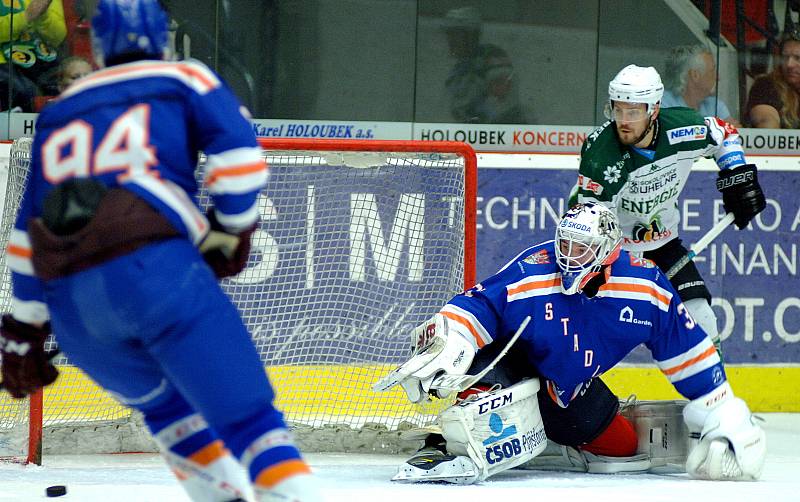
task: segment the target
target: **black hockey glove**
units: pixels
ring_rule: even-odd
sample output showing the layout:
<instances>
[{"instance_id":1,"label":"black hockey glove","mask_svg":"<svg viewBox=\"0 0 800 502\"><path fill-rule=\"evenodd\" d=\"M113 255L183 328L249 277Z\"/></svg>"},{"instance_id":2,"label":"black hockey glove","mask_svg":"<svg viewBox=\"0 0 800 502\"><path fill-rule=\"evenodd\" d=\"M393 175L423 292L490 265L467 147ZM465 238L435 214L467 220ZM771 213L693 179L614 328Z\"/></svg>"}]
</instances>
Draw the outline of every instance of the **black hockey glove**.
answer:
<instances>
[{"instance_id":1,"label":"black hockey glove","mask_svg":"<svg viewBox=\"0 0 800 502\"><path fill-rule=\"evenodd\" d=\"M766 199L758 182L756 166L752 164L748 164L732 169L720 170L717 182L717 189L721 191L725 210L734 214L736 226L740 229L746 227L751 220L766 207Z\"/></svg>"},{"instance_id":2,"label":"black hockey glove","mask_svg":"<svg viewBox=\"0 0 800 502\"><path fill-rule=\"evenodd\" d=\"M211 230L206 238L200 245L200 250L206 263L210 266L217 278L223 278L238 275L246 266L251 248L251 237L257 227L257 223L239 232L231 232L224 228L217 220L212 209L207 216L211 225Z\"/></svg>"},{"instance_id":3,"label":"black hockey glove","mask_svg":"<svg viewBox=\"0 0 800 502\"><path fill-rule=\"evenodd\" d=\"M33 393L38 389L54 382L58 375L57 369L50 363L50 359L44 349L45 340L50 333L50 323L46 324L40 328L16 320L10 314L2 315L2 326L0 326L0 350L2 354L2 386L15 398L23 398Z\"/></svg>"}]
</instances>

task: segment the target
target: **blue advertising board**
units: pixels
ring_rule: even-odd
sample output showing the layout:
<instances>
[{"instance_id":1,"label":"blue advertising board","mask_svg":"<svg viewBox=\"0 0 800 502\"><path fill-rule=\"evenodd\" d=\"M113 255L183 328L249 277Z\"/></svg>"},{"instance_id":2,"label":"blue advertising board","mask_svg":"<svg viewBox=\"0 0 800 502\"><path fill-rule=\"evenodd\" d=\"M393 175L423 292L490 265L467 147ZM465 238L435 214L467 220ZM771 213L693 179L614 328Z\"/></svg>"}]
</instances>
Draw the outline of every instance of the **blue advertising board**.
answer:
<instances>
[{"instance_id":1,"label":"blue advertising board","mask_svg":"<svg viewBox=\"0 0 800 502\"><path fill-rule=\"evenodd\" d=\"M714 298L713 304L722 338L725 361L730 364L780 364L800 362L800 282L798 278L798 239L800 224L800 178L796 171L760 170L759 178L768 199L768 207L747 229L739 230L732 226L724 231L695 261ZM478 280L491 275L519 252L530 245L553 238L556 220L566 207L569 192L578 176L575 169L547 169L545 165L534 168L479 168L477 233L478 237ZM721 198L715 187L716 172L711 171L694 171L682 193L680 235L687 247L696 241L724 215ZM646 350L637 350L625 360L631 363L643 363L652 361Z\"/></svg>"}]
</instances>

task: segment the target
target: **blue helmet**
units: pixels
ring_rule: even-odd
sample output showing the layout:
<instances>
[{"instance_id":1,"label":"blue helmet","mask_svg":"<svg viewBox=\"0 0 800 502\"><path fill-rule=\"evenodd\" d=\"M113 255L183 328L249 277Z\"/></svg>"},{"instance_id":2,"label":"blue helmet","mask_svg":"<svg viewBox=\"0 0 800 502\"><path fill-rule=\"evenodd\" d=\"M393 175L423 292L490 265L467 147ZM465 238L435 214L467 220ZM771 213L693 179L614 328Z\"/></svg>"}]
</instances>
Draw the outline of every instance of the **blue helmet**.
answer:
<instances>
[{"instance_id":1,"label":"blue helmet","mask_svg":"<svg viewBox=\"0 0 800 502\"><path fill-rule=\"evenodd\" d=\"M168 18L158 0L99 0L96 12L92 20L92 36L95 55L99 63L105 64L109 60L128 54L143 54L160 58L164 53L167 46Z\"/></svg>"}]
</instances>

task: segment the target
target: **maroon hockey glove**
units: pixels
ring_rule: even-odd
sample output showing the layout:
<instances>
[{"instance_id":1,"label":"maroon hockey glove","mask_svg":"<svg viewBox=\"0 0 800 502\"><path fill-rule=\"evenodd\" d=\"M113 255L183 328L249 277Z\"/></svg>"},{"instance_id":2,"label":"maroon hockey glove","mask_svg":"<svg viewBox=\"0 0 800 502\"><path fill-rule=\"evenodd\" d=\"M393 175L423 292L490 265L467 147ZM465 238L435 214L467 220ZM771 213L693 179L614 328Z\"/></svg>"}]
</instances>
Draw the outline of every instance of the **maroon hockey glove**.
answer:
<instances>
[{"instance_id":1,"label":"maroon hockey glove","mask_svg":"<svg viewBox=\"0 0 800 502\"><path fill-rule=\"evenodd\" d=\"M45 340L50 333L50 327L49 322L40 328L15 320L10 314L2 315L2 326L0 326L0 350L2 354L2 386L15 398L23 398L33 393L38 389L54 382L58 375L58 371L51 363L44 349Z\"/></svg>"},{"instance_id":2,"label":"maroon hockey glove","mask_svg":"<svg viewBox=\"0 0 800 502\"><path fill-rule=\"evenodd\" d=\"M246 266L251 248L251 237L257 227L257 223L248 228L235 233L224 229L218 222L212 210L208 214L208 218L211 225L211 230L206 238L200 245L200 250L206 263L210 266L217 278L223 278L238 275Z\"/></svg>"}]
</instances>

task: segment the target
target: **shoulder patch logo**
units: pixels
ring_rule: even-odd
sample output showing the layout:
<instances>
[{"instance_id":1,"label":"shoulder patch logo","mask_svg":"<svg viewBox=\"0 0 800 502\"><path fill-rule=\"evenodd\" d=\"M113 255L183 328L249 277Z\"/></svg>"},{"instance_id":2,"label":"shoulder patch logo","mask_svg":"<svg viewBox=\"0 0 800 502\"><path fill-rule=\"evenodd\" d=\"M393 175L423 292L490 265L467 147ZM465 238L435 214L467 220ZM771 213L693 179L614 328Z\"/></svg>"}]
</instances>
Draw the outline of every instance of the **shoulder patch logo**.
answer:
<instances>
[{"instance_id":1,"label":"shoulder patch logo","mask_svg":"<svg viewBox=\"0 0 800 502\"><path fill-rule=\"evenodd\" d=\"M524 262L530 264L550 264L550 259L546 249L542 249L530 255L523 259Z\"/></svg>"},{"instance_id":2,"label":"shoulder patch logo","mask_svg":"<svg viewBox=\"0 0 800 502\"><path fill-rule=\"evenodd\" d=\"M590 191L596 195L602 194L604 187L599 183L593 180L587 176L579 175L578 178L578 184L581 189L588 191Z\"/></svg>"},{"instance_id":3,"label":"shoulder patch logo","mask_svg":"<svg viewBox=\"0 0 800 502\"><path fill-rule=\"evenodd\" d=\"M695 141L704 139L707 133L707 126L695 125L693 126L689 126L673 129L666 131L667 138L670 144L675 144L688 141Z\"/></svg>"},{"instance_id":4,"label":"shoulder patch logo","mask_svg":"<svg viewBox=\"0 0 800 502\"><path fill-rule=\"evenodd\" d=\"M637 257L631 254L630 257L630 264L633 266L648 268L655 268L655 264L652 260L645 258L641 257Z\"/></svg>"}]
</instances>

